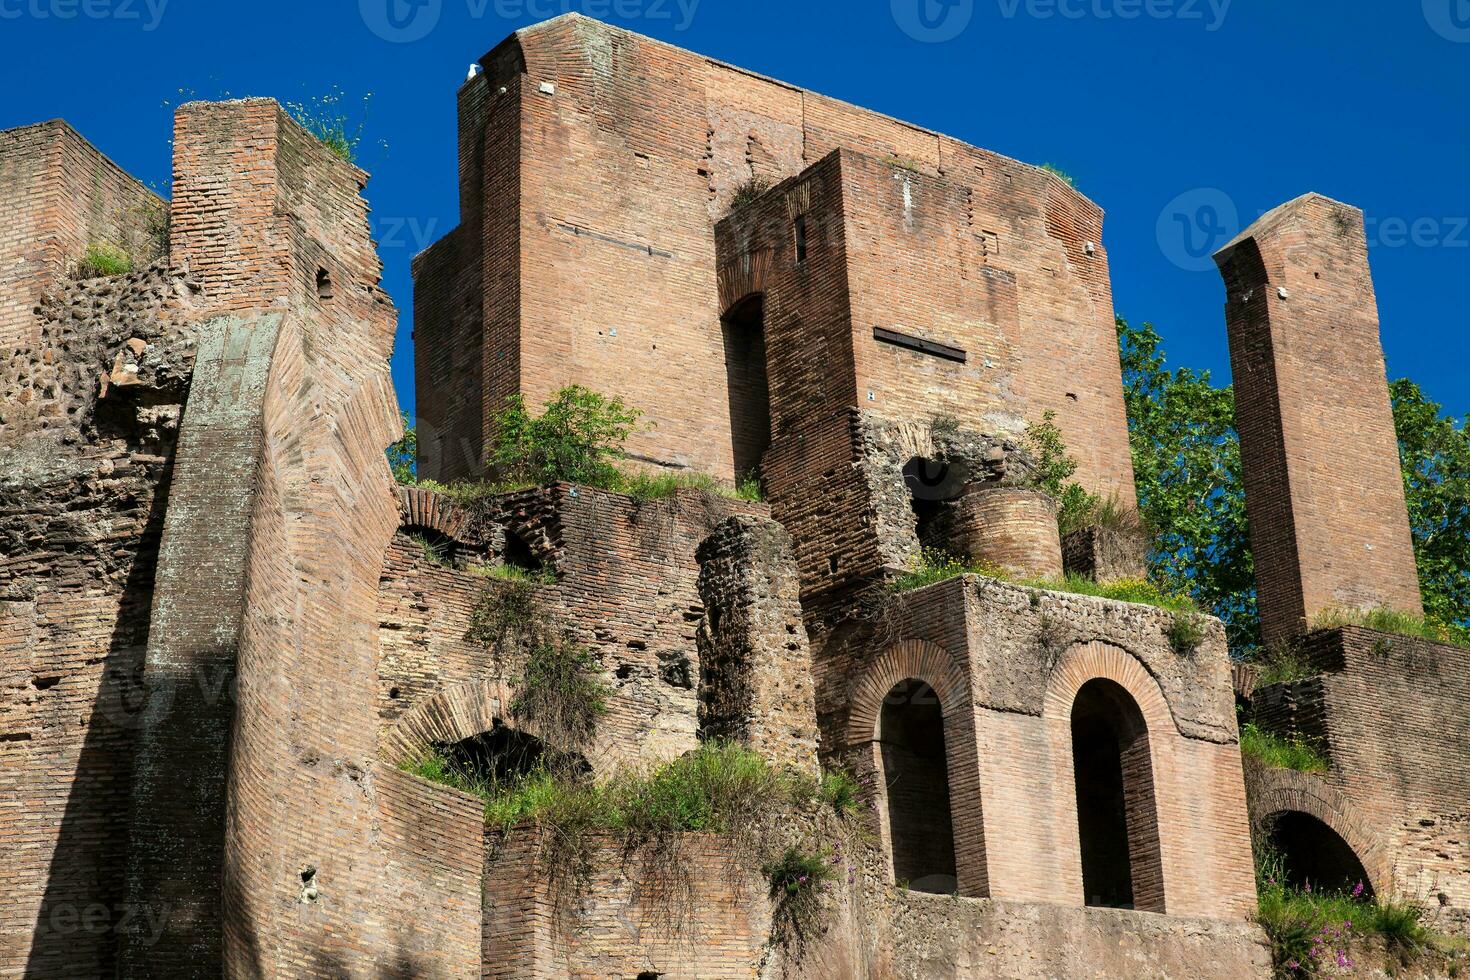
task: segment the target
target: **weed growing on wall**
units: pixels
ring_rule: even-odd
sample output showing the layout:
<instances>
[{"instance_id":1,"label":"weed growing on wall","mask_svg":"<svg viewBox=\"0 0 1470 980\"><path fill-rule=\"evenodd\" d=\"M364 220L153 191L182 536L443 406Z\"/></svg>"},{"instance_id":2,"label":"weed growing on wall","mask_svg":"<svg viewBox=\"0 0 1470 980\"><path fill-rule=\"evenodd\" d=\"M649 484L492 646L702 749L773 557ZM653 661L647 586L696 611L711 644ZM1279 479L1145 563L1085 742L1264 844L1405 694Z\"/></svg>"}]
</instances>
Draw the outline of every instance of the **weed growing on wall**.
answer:
<instances>
[{"instance_id":1,"label":"weed growing on wall","mask_svg":"<svg viewBox=\"0 0 1470 980\"><path fill-rule=\"evenodd\" d=\"M1056 411L1048 410L1043 414L1042 421L1028 426L1025 437L1026 445L1034 460L1032 482L1036 488L1050 495L1058 503L1058 528L1063 536L1090 525L1103 502L1099 496L1090 493L1071 479L1078 467L1077 461L1069 455L1060 429L1056 424Z\"/></svg>"},{"instance_id":2,"label":"weed growing on wall","mask_svg":"<svg viewBox=\"0 0 1470 980\"><path fill-rule=\"evenodd\" d=\"M546 743L558 749L578 748L590 742L600 720L606 713L610 689L599 675L600 665L592 652L562 637L538 639L527 653L523 670L514 687L515 694L509 709L514 718L531 723Z\"/></svg>"},{"instance_id":3,"label":"weed growing on wall","mask_svg":"<svg viewBox=\"0 0 1470 980\"><path fill-rule=\"evenodd\" d=\"M738 185L733 196L731 206L732 210L740 208L755 201L769 191L773 185L770 181L755 177L752 178Z\"/></svg>"},{"instance_id":4,"label":"weed growing on wall","mask_svg":"<svg viewBox=\"0 0 1470 980\"><path fill-rule=\"evenodd\" d=\"M300 125L325 145L332 153L349 162L356 162L366 128L372 93L366 93L359 108L350 108L343 90L335 87L325 95L311 97L301 102L285 102L285 109Z\"/></svg>"},{"instance_id":5,"label":"weed growing on wall","mask_svg":"<svg viewBox=\"0 0 1470 980\"><path fill-rule=\"evenodd\" d=\"M1166 634L1172 649L1181 656L1188 656L1193 654L1203 642L1206 632L1206 622L1202 616L1192 612L1176 614L1170 622Z\"/></svg>"},{"instance_id":6,"label":"weed growing on wall","mask_svg":"<svg viewBox=\"0 0 1470 980\"><path fill-rule=\"evenodd\" d=\"M1313 629L1330 629L1345 626L1358 626L1389 633L1470 648L1470 632L1462 628L1445 625L1430 618L1383 608L1367 610L1332 608L1320 612L1313 622Z\"/></svg>"},{"instance_id":7,"label":"weed growing on wall","mask_svg":"<svg viewBox=\"0 0 1470 980\"><path fill-rule=\"evenodd\" d=\"M131 273L134 268L133 258L123 249L110 243L95 242L89 245L83 258L79 263L76 276L81 279L122 276Z\"/></svg>"},{"instance_id":8,"label":"weed growing on wall","mask_svg":"<svg viewBox=\"0 0 1470 980\"><path fill-rule=\"evenodd\" d=\"M1329 762L1314 742L1302 737L1285 738L1265 731L1254 723L1248 722L1240 728L1240 746L1243 755L1256 760L1269 767L1290 769L1307 773L1321 773L1329 770Z\"/></svg>"},{"instance_id":9,"label":"weed growing on wall","mask_svg":"<svg viewBox=\"0 0 1470 980\"><path fill-rule=\"evenodd\" d=\"M771 897L775 903L772 928L773 939L780 943L799 944L820 928L822 920L822 892L835 875L827 854L812 852L793 845L787 847L780 857L764 866L762 871L769 883Z\"/></svg>"}]
</instances>

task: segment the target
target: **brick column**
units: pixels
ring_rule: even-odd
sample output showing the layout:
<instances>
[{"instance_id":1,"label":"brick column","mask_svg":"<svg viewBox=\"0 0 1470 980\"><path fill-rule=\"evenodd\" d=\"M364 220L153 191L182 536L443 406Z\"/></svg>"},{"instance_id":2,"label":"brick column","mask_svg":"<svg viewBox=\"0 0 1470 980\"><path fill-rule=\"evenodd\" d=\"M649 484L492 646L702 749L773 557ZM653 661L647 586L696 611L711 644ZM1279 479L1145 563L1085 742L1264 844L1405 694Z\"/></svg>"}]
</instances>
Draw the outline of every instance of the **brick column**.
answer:
<instances>
[{"instance_id":1,"label":"brick column","mask_svg":"<svg viewBox=\"0 0 1470 980\"><path fill-rule=\"evenodd\" d=\"M1264 638L1269 642L1297 635L1320 611L1332 607L1386 607L1417 614L1422 612L1361 211L1312 193L1275 209L1252 226L1215 256L1227 288L1226 309L1245 484Z\"/></svg>"}]
</instances>

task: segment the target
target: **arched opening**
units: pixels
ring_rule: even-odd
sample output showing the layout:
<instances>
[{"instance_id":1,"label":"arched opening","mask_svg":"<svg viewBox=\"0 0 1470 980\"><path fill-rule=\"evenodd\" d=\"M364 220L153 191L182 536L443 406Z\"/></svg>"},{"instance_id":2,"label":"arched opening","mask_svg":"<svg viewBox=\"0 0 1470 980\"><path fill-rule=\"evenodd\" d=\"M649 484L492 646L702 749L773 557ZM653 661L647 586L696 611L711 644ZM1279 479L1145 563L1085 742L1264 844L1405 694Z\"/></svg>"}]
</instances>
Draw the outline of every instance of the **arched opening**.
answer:
<instances>
[{"instance_id":1,"label":"arched opening","mask_svg":"<svg viewBox=\"0 0 1470 980\"><path fill-rule=\"evenodd\" d=\"M771 432L768 380L763 317L764 296L755 294L736 304L722 319L734 468L737 478L742 480L759 476L761 459L770 442Z\"/></svg>"},{"instance_id":2,"label":"arched opening","mask_svg":"<svg viewBox=\"0 0 1470 980\"><path fill-rule=\"evenodd\" d=\"M1365 897L1372 898L1372 887L1363 865L1347 842L1326 824L1312 815L1298 811L1288 811L1276 815L1270 820L1268 838L1271 849L1280 861L1280 870L1288 886L1299 889L1309 886L1313 891L1350 893L1361 883Z\"/></svg>"},{"instance_id":3,"label":"arched opening","mask_svg":"<svg viewBox=\"0 0 1470 980\"><path fill-rule=\"evenodd\" d=\"M416 525L409 525L401 528L401 533L407 537L414 550L421 554L424 560L431 564L443 566L454 566L457 550L456 541L437 529Z\"/></svg>"},{"instance_id":4,"label":"arched opening","mask_svg":"<svg viewBox=\"0 0 1470 980\"><path fill-rule=\"evenodd\" d=\"M535 554L528 543L520 536L510 531L506 531L500 557L504 565L532 573L539 573L543 567L543 563Z\"/></svg>"},{"instance_id":5,"label":"arched opening","mask_svg":"<svg viewBox=\"0 0 1470 980\"><path fill-rule=\"evenodd\" d=\"M1162 872L1153 777L1146 723L1134 699L1123 687L1107 679L1095 679L1082 686L1072 706L1071 726L1084 897L1086 905L1165 912Z\"/></svg>"},{"instance_id":6,"label":"arched opening","mask_svg":"<svg viewBox=\"0 0 1470 980\"><path fill-rule=\"evenodd\" d=\"M921 680L908 679L893 687L884 701L879 718L878 738L880 744L883 783L886 791L888 825L895 881L918 891L947 894L957 889L956 867L942 707L935 691Z\"/></svg>"},{"instance_id":7,"label":"arched opening","mask_svg":"<svg viewBox=\"0 0 1470 980\"><path fill-rule=\"evenodd\" d=\"M904 467L903 476L916 522L916 533L922 546L948 551L948 536L943 519L948 504L963 495L967 480L964 467L952 462L915 456Z\"/></svg>"},{"instance_id":8,"label":"arched opening","mask_svg":"<svg viewBox=\"0 0 1470 980\"><path fill-rule=\"evenodd\" d=\"M508 726L498 719L489 731L451 743L437 743L433 746L453 771L471 783L500 785L530 773L542 770L580 775L590 772L590 766L580 754L552 749L536 736Z\"/></svg>"}]
</instances>

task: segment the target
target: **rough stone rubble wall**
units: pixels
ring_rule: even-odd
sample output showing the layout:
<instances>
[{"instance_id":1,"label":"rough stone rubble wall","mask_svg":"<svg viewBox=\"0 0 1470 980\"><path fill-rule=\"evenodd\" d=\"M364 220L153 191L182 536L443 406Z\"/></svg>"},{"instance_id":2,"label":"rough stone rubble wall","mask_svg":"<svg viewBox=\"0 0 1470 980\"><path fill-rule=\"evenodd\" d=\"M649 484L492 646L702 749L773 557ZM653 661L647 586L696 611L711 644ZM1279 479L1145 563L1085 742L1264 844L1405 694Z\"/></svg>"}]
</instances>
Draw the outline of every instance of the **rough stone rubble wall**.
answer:
<instances>
[{"instance_id":1,"label":"rough stone rubble wall","mask_svg":"<svg viewBox=\"0 0 1470 980\"><path fill-rule=\"evenodd\" d=\"M58 283L25 330L37 339L0 354L5 402L0 411L0 575L0 786L8 803L0 853L0 976L110 976L118 935L135 930L155 936L170 912L161 902L128 903L123 885L131 770L137 734L151 699L141 680L156 564L180 411L188 393L195 343L187 281L160 266L123 278Z\"/></svg>"}]
</instances>

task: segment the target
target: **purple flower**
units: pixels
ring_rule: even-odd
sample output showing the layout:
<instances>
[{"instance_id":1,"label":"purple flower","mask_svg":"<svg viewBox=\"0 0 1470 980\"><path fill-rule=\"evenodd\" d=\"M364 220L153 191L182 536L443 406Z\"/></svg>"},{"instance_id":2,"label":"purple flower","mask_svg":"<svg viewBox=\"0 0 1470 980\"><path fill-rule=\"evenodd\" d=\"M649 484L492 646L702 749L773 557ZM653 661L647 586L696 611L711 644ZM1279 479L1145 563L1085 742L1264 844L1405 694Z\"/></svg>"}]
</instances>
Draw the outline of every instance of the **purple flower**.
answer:
<instances>
[{"instance_id":1,"label":"purple flower","mask_svg":"<svg viewBox=\"0 0 1470 980\"><path fill-rule=\"evenodd\" d=\"M1365 888L1363 881L1359 881L1352 890L1352 897L1357 898L1361 896Z\"/></svg>"},{"instance_id":2,"label":"purple flower","mask_svg":"<svg viewBox=\"0 0 1470 980\"><path fill-rule=\"evenodd\" d=\"M1312 892L1310 881L1307 881L1304 886L1304 891L1309 894Z\"/></svg>"},{"instance_id":3,"label":"purple flower","mask_svg":"<svg viewBox=\"0 0 1470 980\"><path fill-rule=\"evenodd\" d=\"M1293 959L1287 963L1287 968L1290 970L1295 971L1300 969L1300 964L1297 960Z\"/></svg>"}]
</instances>

